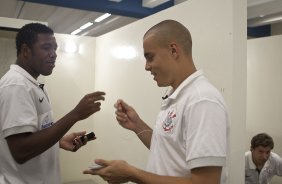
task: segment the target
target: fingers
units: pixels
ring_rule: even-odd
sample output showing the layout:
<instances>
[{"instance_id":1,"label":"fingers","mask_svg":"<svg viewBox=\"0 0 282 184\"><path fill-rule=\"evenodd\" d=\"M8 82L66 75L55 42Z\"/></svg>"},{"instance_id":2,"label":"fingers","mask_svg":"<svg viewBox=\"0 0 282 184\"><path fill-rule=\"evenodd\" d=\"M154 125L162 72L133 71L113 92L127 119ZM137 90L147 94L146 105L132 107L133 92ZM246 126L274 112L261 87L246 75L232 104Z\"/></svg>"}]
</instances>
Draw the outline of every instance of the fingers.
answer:
<instances>
[{"instance_id":1,"label":"fingers","mask_svg":"<svg viewBox=\"0 0 282 184\"><path fill-rule=\"evenodd\" d=\"M82 136L86 134L86 131L83 131L79 132L73 132L73 133L75 137L80 136Z\"/></svg>"},{"instance_id":2,"label":"fingers","mask_svg":"<svg viewBox=\"0 0 282 184\"><path fill-rule=\"evenodd\" d=\"M104 166L104 167L100 169L92 169L84 170L83 173L85 174L100 175L104 176L108 176L108 173L104 171L100 171L104 169L103 168L109 166L110 162L110 161L105 160L101 159L96 159L94 162L99 165Z\"/></svg>"},{"instance_id":3,"label":"fingers","mask_svg":"<svg viewBox=\"0 0 282 184\"><path fill-rule=\"evenodd\" d=\"M99 109L101 105L102 104L98 101L103 100L104 102L105 98L104 95L106 94L103 92L94 92L89 94L88 94L84 96L83 100L90 106L94 108L95 108Z\"/></svg>"},{"instance_id":4,"label":"fingers","mask_svg":"<svg viewBox=\"0 0 282 184\"><path fill-rule=\"evenodd\" d=\"M74 139L73 144L73 146L72 151L75 152L81 147L87 143L86 139L83 143L80 139L80 136L78 136Z\"/></svg>"},{"instance_id":5,"label":"fingers","mask_svg":"<svg viewBox=\"0 0 282 184\"><path fill-rule=\"evenodd\" d=\"M132 107L123 101L120 102L120 108L121 106L122 110L126 112L130 110Z\"/></svg>"},{"instance_id":6,"label":"fingers","mask_svg":"<svg viewBox=\"0 0 282 184\"><path fill-rule=\"evenodd\" d=\"M105 160L101 159L97 159L96 158L95 163L102 166L109 166L110 165L110 161Z\"/></svg>"},{"instance_id":7,"label":"fingers","mask_svg":"<svg viewBox=\"0 0 282 184\"><path fill-rule=\"evenodd\" d=\"M120 114L116 113L117 117L116 115L116 119L119 123L123 123L128 121L128 118L126 114L123 114L125 113L118 115Z\"/></svg>"},{"instance_id":8,"label":"fingers","mask_svg":"<svg viewBox=\"0 0 282 184\"><path fill-rule=\"evenodd\" d=\"M105 96L104 98L105 93L104 92L96 91L98 92L94 92L86 95L85 97L90 99L91 100L95 102L96 101L101 100L105 100Z\"/></svg>"},{"instance_id":9,"label":"fingers","mask_svg":"<svg viewBox=\"0 0 282 184\"><path fill-rule=\"evenodd\" d=\"M114 106L118 111L122 111L127 112L125 111L129 110L130 106L122 100L120 99L118 99L116 103L115 102Z\"/></svg>"},{"instance_id":10,"label":"fingers","mask_svg":"<svg viewBox=\"0 0 282 184\"><path fill-rule=\"evenodd\" d=\"M116 115L116 119L119 121L125 121L127 120L127 116L125 106L128 109L129 106L123 101L119 99L119 101L118 99L114 106L116 109L115 113Z\"/></svg>"},{"instance_id":11,"label":"fingers","mask_svg":"<svg viewBox=\"0 0 282 184\"><path fill-rule=\"evenodd\" d=\"M83 132L74 132L72 133L75 138L74 138L73 142L73 146L72 151L75 152L81 147L85 145L86 145L87 141L86 139L82 140L81 137L82 135L83 137L86 133L86 131L81 131Z\"/></svg>"},{"instance_id":12,"label":"fingers","mask_svg":"<svg viewBox=\"0 0 282 184\"><path fill-rule=\"evenodd\" d=\"M95 112L100 111L101 102L98 101L103 100L104 102L105 98L104 95L106 94L103 92L97 91L99 92L94 92L86 95L84 98L86 98L86 99L88 102L91 109L91 111L95 113Z\"/></svg>"},{"instance_id":13,"label":"fingers","mask_svg":"<svg viewBox=\"0 0 282 184\"><path fill-rule=\"evenodd\" d=\"M80 101L77 106L73 109L72 113L75 113L77 116L78 120L82 120L88 117L94 113L100 111L101 107L101 103L100 100L105 100L105 96L104 98L105 93L99 91L97 92L90 93L84 96Z\"/></svg>"}]
</instances>

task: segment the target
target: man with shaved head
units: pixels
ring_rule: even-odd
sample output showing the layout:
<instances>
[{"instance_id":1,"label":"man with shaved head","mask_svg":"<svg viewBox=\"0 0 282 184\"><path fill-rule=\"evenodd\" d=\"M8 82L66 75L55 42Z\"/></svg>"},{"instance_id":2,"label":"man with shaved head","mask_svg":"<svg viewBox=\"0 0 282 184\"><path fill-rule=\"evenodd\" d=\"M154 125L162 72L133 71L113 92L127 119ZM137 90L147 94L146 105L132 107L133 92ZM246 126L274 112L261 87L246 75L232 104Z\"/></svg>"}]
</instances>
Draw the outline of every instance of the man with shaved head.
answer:
<instances>
[{"instance_id":1,"label":"man with shaved head","mask_svg":"<svg viewBox=\"0 0 282 184\"><path fill-rule=\"evenodd\" d=\"M226 165L229 151L228 147L229 133L229 126L228 115L222 94L204 77L202 70L197 70L194 64L192 56L192 41L190 33L187 28L177 21L171 20L165 20L155 25L145 33L143 40L144 55L146 60L145 70L149 71L153 76L159 87L172 87L163 98L163 103L159 112L154 129L152 129L142 120L134 109L122 100L118 100L115 105L116 109L116 118L120 125L125 128L135 132L138 137L150 151L149 158L146 171L142 170L130 165L126 161L114 160L110 161L98 159L94 162L105 167L101 169L84 171L85 174L99 175L109 183L122 183L130 181L137 183L152 184L223 184L227 183L227 178Z\"/></svg>"}]
</instances>

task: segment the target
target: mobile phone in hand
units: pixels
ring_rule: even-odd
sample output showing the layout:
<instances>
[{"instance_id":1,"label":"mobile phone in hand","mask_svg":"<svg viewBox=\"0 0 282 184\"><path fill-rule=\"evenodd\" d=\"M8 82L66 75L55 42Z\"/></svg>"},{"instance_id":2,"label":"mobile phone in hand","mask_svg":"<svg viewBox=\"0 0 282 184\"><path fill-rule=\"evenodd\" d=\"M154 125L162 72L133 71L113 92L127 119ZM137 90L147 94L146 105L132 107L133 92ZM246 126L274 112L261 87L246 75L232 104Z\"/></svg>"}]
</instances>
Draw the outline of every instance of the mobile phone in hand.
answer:
<instances>
[{"instance_id":1,"label":"mobile phone in hand","mask_svg":"<svg viewBox=\"0 0 282 184\"><path fill-rule=\"evenodd\" d=\"M79 140L80 139L83 143L86 137L87 141L93 140L96 139L95 133L93 132L91 132L85 135L81 136L80 136Z\"/></svg>"}]
</instances>

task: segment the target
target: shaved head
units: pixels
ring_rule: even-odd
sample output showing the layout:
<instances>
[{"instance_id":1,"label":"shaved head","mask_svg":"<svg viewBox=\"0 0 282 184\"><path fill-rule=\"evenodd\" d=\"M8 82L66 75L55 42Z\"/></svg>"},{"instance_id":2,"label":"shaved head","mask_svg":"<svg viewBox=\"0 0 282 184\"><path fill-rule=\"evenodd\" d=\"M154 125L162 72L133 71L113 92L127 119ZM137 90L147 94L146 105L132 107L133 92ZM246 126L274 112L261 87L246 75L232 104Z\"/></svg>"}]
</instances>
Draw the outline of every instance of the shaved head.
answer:
<instances>
[{"instance_id":1,"label":"shaved head","mask_svg":"<svg viewBox=\"0 0 282 184\"><path fill-rule=\"evenodd\" d=\"M181 47L182 47L183 52L188 55L191 55L192 51L192 41L190 33L188 29L180 23L174 20L165 20L157 24L152 27L145 33L144 38L145 39L146 37L153 36L156 41L160 44L160 47L167 47L171 42L175 42L176 43Z\"/></svg>"}]
</instances>

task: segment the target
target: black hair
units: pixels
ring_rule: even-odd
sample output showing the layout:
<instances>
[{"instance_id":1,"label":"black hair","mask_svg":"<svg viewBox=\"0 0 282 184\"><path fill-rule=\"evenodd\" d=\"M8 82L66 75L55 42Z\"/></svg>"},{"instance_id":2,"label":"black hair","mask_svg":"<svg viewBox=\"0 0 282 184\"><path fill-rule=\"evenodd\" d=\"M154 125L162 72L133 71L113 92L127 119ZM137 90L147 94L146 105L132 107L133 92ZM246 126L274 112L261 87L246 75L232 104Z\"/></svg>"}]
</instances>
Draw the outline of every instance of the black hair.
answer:
<instances>
[{"instance_id":1,"label":"black hair","mask_svg":"<svg viewBox=\"0 0 282 184\"><path fill-rule=\"evenodd\" d=\"M37 41L37 35L41 33L45 34L49 34L53 35L54 33L54 31L52 29L45 25L40 23L31 23L24 25L18 32L16 36L16 41L17 57L21 51L21 47L24 43L25 44L30 48L31 48L33 44Z\"/></svg>"},{"instance_id":2,"label":"black hair","mask_svg":"<svg viewBox=\"0 0 282 184\"><path fill-rule=\"evenodd\" d=\"M272 137L265 133L260 133L256 135L252 138L251 143L251 148L253 148L253 149L259 146L266 147L270 147L272 150L274 147L274 143Z\"/></svg>"}]
</instances>

